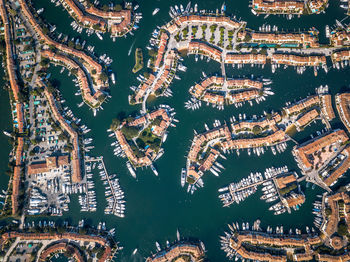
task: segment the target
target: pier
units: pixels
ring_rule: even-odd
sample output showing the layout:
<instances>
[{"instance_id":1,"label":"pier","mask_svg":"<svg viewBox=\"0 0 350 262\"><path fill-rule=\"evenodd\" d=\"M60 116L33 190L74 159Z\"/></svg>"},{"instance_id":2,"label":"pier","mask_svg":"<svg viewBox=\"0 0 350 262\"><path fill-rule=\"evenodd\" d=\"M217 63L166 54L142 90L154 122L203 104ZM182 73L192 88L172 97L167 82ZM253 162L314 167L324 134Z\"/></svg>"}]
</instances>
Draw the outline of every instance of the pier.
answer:
<instances>
[{"instance_id":1,"label":"pier","mask_svg":"<svg viewBox=\"0 0 350 262\"><path fill-rule=\"evenodd\" d=\"M106 179L108 183L108 185L111 191L111 195L113 198L113 206L111 212L112 214L116 214L117 204L117 200L116 195L117 197L117 193L115 190L112 182L110 178L107 170L104 163L103 156L98 157L92 158L91 157L85 160L85 162L97 162L101 163L103 171L105 172Z\"/></svg>"},{"instance_id":2,"label":"pier","mask_svg":"<svg viewBox=\"0 0 350 262\"><path fill-rule=\"evenodd\" d=\"M235 193L248 189L252 188L256 186L258 186L264 183L265 182L271 181L273 179L271 178L267 179L266 179L252 184L241 187L239 189L233 190L232 190L229 188L230 193Z\"/></svg>"}]
</instances>

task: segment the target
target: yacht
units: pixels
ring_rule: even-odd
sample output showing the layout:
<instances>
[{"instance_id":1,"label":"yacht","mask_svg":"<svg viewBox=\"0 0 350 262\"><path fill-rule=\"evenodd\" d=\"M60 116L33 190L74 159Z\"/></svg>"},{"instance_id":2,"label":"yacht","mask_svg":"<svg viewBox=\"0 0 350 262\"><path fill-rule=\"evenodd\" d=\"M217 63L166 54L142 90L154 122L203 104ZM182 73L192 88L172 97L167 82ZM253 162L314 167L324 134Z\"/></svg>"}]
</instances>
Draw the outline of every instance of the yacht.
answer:
<instances>
[{"instance_id":1,"label":"yacht","mask_svg":"<svg viewBox=\"0 0 350 262\"><path fill-rule=\"evenodd\" d=\"M97 37L101 40L103 40L103 39L102 35L98 32L96 32Z\"/></svg>"},{"instance_id":2,"label":"yacht","mask_svg":"<svg viewBox=\"0 0 350 262\"><path fill-rule=\"evenodd\" d=\"M130 162L127 162L126 164L129 171L132 176L136 179L136 175L135 171Z\"/></svg>"},{"instance_id":3,"label":"yacht","mask_svg":"<svg viewBox=\"0 0 350 262\"><path fill-rule=\"evenodd\" d=\"M115 79L115 75L113 72L111 75L111 80L114 85L116 83Z\"/></svg>"},{"instance_id":4,"label":"yacht","mask_svg":"<svg viewBox=\"0 0 350 262\"><path fill-rule=\"evenodd\" d=\"M155 8L153 12L152 11L152 16L156 15L158 13L160 9L159 8Z\"/></svg>"},{"instance_id":5,"label":"yacht","mask_svg":"<svg viewBox=\"0 0 350 262\"><path fill-rule=\"evenodd\" d=\"M181 186L184 187L186 180L186 169L184 168L182 168L181 173Z\"/></svg>"},{"instance_id":6,"label":"yacht","mask_svg":"<svg viewBox=\"0 0 350 262\"><path fill-rule=\"evenodd\" d=\"M151 169L156 176L158 176L158 172L154 166L153 165L152 163L151 166L150 164Z\"/></svg>"},{"instance_id":7,"label":"yacht","mask_svg":"<svg viewBox=\"0 0 350 262\"><path fill-rule=\"evenodd\" d=\"M6 131L3 131L3 134L9 137L12 137L10 133Z\"/></svg>"},{"instance_id":8,"label":"yacht","mask_svg":"<svg viewBox=\"0 0 350 262\"><path fill-rule=\"evenodd\" d=\"M157 242L155 242L156 247L158 251L161 251L161 248L159 243Z\"/></svg>"}]
</instances>

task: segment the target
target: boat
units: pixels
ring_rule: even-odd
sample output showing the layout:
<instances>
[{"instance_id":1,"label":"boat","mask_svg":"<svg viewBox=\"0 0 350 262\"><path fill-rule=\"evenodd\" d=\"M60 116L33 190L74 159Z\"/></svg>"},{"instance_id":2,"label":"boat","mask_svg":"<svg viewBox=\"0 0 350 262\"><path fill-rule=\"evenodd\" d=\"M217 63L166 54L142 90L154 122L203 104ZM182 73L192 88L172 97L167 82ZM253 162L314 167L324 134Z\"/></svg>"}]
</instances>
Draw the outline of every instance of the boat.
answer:
<instances>
[{"instance_id":1,"label":"boat","mask_svg":"<svg viewBox=\"0 0 350 262\"><path fill-rule=\"evenodd\" d=\"M135 171L130 162L127 162L126 164L129 171L132 176L136 179L136 175Z\"/></svg>"},{"instance_id":2,"label":"boat","mask_svg":"<svg viewBox=\"0 0 350 262\"><path fill-rule=\"evenodd\" d=\"M98 32L96 32L97 37L101 40L103 40L103 39L102 35Z\"/></svg>"},{"instance_id":3,"label":"boat","mask_svg":"<svg viewBox=\"0 0 350 262\"><path fill-rule=\"evenodd\" d=\"M135 249L134 250L132 254L133 255L135 255L137 253L138 249L137 248Z\"/></svg>"},{"instance_id":4,"label":"boat","mask_svg":"<svg viewBox=\"0 0 350 262\"><path fill-rule=\"evenodd\" d=\"M159 8L155 8L153 12L152 11L152 16L156 15L158 13L160 9Z\"/></svg>"},{"instance_id":5,"label":"boat","mask_svg":"<svg viewBox=\"0 0 350 262\"><path fill-rule=\"evenodd\" d=\"M191 6L191 1L189 2L188 3L185 9L185 13L189 13Z\"/></svg>"},{"instance_id":6,"label":"boat","mask_svg":"<svg viewBox=\"0 0 350 262\"><path fill-rule=\"evenodd\" d=\"M180 241L180 234L178 228L177 231L177 240Z\"/></svg>"},{"instance_id":7,"label":"boat","mask_svg":"<svg viewBox=\"0 0 350 262\"><path fill-rule=\"evenodd\" d=\"M184 168L182 168L181 173L181 186L184 187L186 180L186 169Z\"/></svg>"},{"instance_id":8,"label":"boat","mask_svg":"<svg viewBox=\"0 0 350 262\"><path fill-rule=\"evenodd\" d=\"M159 243L157 242L155 242L156 247L158 251L161 251L161 248Z\"/></svg>"},{"instance_id":9,"label":"boat","mask_svg":"<svg viewBox=\"0 0 350 262\"><path fill-rule=\"evenodd\" d=\"M153 165L152 163L151 166L150 164L151 169L156 176L158 176L158 172L154 166Z\"/></svg>"},{"instance_id":10,"label":"boat","mask_svg":"<svg viewBox=\"0 0 350 262\"><path fill-rule=\"evenodd\" d=\"M114 85L116 83L115 79L115 75L113 72L111 75L111 80Z\"/></svg>"},{"instance_id":11,"label":"boat","mask_svg":"<svg viewBox=\"0 0 350 262\"><path fill-rule=\"evenodd\" d=\"M163 134L162 142L164 143L166 141L168 134L166 131L164 135Z\"/></svg>"},{"instance_id":12,"label":"boat","mask_svg":"<svg viewBox=\"0 0 350 262\"><path fill-rule=\"evenodd\" d=\"M326 37L329 38L330 36L330 29L328 25L326 25L325 29Z\"/></svg>"},{"instance_id":13,"label":"boat","mask_svg":"<svg viewBox=\"0 0 350 262\"><path fill-rule=\"evenodd\" d=\"M9 137L12 137L10 133L6 131L3 131L3 134Z\"/></svg>"},{"instance_id":14,"label":"boat","mask_svg":"<svg viewBox=\"0 0 350 262\"><path fill-rule=\"evenodd\" d=\"M201 241L200 242L201 247L204 252L206 251L204 243Z\"/></svg>"}]
</instances>

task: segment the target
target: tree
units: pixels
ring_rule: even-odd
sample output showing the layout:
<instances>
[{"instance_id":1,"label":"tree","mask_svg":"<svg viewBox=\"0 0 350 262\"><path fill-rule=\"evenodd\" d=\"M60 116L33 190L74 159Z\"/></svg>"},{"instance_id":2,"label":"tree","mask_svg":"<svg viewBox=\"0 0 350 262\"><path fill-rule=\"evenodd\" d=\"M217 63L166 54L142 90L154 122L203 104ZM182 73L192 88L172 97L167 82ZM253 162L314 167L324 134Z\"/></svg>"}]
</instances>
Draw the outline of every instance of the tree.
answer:
<instances>
[{"instance_id":1,"label":"tree","mask_svg":"<svg viewBox=\"0 0 350 262\"><path fill-rule=\"evenodd\" d=\"M56 51L56 47L53 45L49 45L49 47L50 51L55 52Z\"/></svg>"},{"instance_id":2,"label":"tree","mask_svg":"<svg viewBox=\"0 0 350 262\"><path fill-rule=\"evenodd\" d=\"M50 60L47 58L41 57L40 66L45 67L49 64Z\"/></svg>"},{"instance_id":3,"label":"tree","mask_svg":"<svg viewBox=\"0 0 350 262\"><path fill-rule=\"evenodd\" d=\"M107 5L103 5L102 8L102 10L106 12L107 10L108 12L109 7Z\"/></svg>"},{"instance_id":4,"label":"tree","mask_svg":"<svg viewBox=\"0 0 350 262\"><path fill-rule=\"evenodd\" d=\"M139 130L138 129L138 128L131 126L123 126L122 131L124 135L126 138L126 139L130 140L138 135Z\"/></svg>"},{"instance_id":5,"label":"tree","mask_svg":"<svg viewBox=\"0 0 350 262\"><path fill-rule=\"evenodd\" d=\"M347 234L348 230L347 223L346 225L345 221L340 221L338 225L338 228L337 233L342 236L345 236Z\"/></svg>"},{"instance_id":6,"label":"tree","mask_svg":"<svg viewBox=\"0 0 350 262\"><path fill-rule=\"evenodd\" d=\"M158 54L157 53L154 49L150 49L148 52L149 56L154 57Z\"/></svg>"},{"instance_id":7,"label":"tree","mask_svg":"<svg viewBox=\"0 0 350 262\"><path fill-rule=\"evenodd\" d=\"M112 118L112 122L110 126L111 129L117 129L115 128L119 127L120 123L121 123L119 119L118 118L114 118L113 120Z\"/></svg>"},{"instance_id":8,"label":"tree","mask_svg":"<svg viewBox=\"0 0 350 262\"><path fill-rule=\"evenodd\" d=\"M114 6L114 11L121 11L122 10L122 6L119 4L118 4Z\"/></svg>"},{"instance_id":9,"label":"tree","mask_svg":"<svg viewBox=\"0 0 350 262\"><path fill-rule=\"evenodd\" d=\"M96 24L94 24L93 27L94 30L100 31L100 25Z\"/></svg>"},{"instance_id":10,"label":"tree","mask_svg":"<svg viewBox=\"0 0 350 262\"><path fill-rule=\"evenodd\" d=\"M103 71L100 75L100 77L99 77L101 81L105 81L104 82L108 80L108 77L106 73L104 72Z\"/></svg>"},{"instance_id":11,"label":"tree","mask_svg":"<svg viewBox=\"0 0 350 262\"><path fill-rule=\"evenodd\" d=\"M49 33L49 29L45 27L43 27L42 30L44 35L47 35Z\"/></svg>"},{"instance_id":12,"label":"tree","mask_svg":"<svg viewBox=\"0 0 350 262\"><path fill-rule=\"evenodd\" d=\"M78 69L77 68L73 68L72 70L71 68L71 72L74 76L75 75L78 73Z\"/></svg>"},{"instance_id":13,"label":"tree","mask_svg":"<svg viewBox=\"0 0 350 262\"><path fill-rule=\"evenodd\" d=\"M136 142L139 148L145 148L146 146L145 142L140 138L138 138L137 137Z\"/></svg>"},{"instance_id":14,"label":"tree","mask_svg":"<svg viewBox=\"0 0 350 262\"><path fill-rule=\"evenodd\" d=\"M68 45L70 48L74 48L74 42L73 41L69 41L68 44Z\"/></svg>"},{"instance_id":15,"label":"tree","mask_svg":"<svg viewBox=\"0 0 350 262\"><path fill-rule=\"evenodd\" d=\"M247 42L251 41L252 38L251 34L247 33L244 39L244 42Z\"/></svg>"},{"instance_id":16,"label":"tree","mask_svg":"<svg viewBox=\"0 0 350 262\"><path fill-rule=\"evenodd\" d=\"M254 135L256 135L260 134L262 130L260 126L256 125L255 127L254 125L252 132L253 130Z\"/></svg>"},{"instance_id":17,"label":"tree","mask_svg":"<svg viewBox=\"0 0 350 262\"><path fill-rule=\"evenodd\" d=\"M23 49L25 51L27 51L32 50L32 46L29 44L27 45L25 45Z\"/></svg>"},{"instance_id":18,"label":"tree","mask_svg":"<svg viewBox=\"0 0 350 262\"><path fill-rule=\"evenodd\" d=\"M267 55L267 48L262 48L260 51L261 54L263 55Z\"/></svg>"},{"instance_id":19,"label":"tree","mask_svg":"<svg viewBox=\"0 0 350 262\"><path fill-rule=\"evenodd\" d=\"M5 51L6 45L5 41L3 40L5 39L1 39L0 42L0 51Z\"/></svg>"}]
</instances>

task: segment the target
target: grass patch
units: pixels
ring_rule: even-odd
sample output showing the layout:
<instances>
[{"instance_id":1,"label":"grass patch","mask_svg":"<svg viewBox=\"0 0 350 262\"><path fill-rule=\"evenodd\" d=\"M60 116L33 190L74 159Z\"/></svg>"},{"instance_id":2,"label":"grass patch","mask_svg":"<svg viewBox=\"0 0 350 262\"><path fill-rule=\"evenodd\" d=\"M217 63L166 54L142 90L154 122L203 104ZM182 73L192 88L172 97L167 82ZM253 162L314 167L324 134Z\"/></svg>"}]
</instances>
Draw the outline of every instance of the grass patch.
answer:
<instances>
[{"instance_id":1,"label":"grass patch","mask_svg":"<svg viewBox=\"0 0 350 262\"><path fill-rule=\"evenodd\" d=\"M135 51L135 65L132 70L133 73L136 73L142 69L144 65L143 59L143 55L142 50L141 48L137 48Z\"/></svg>"}]
</instances>

